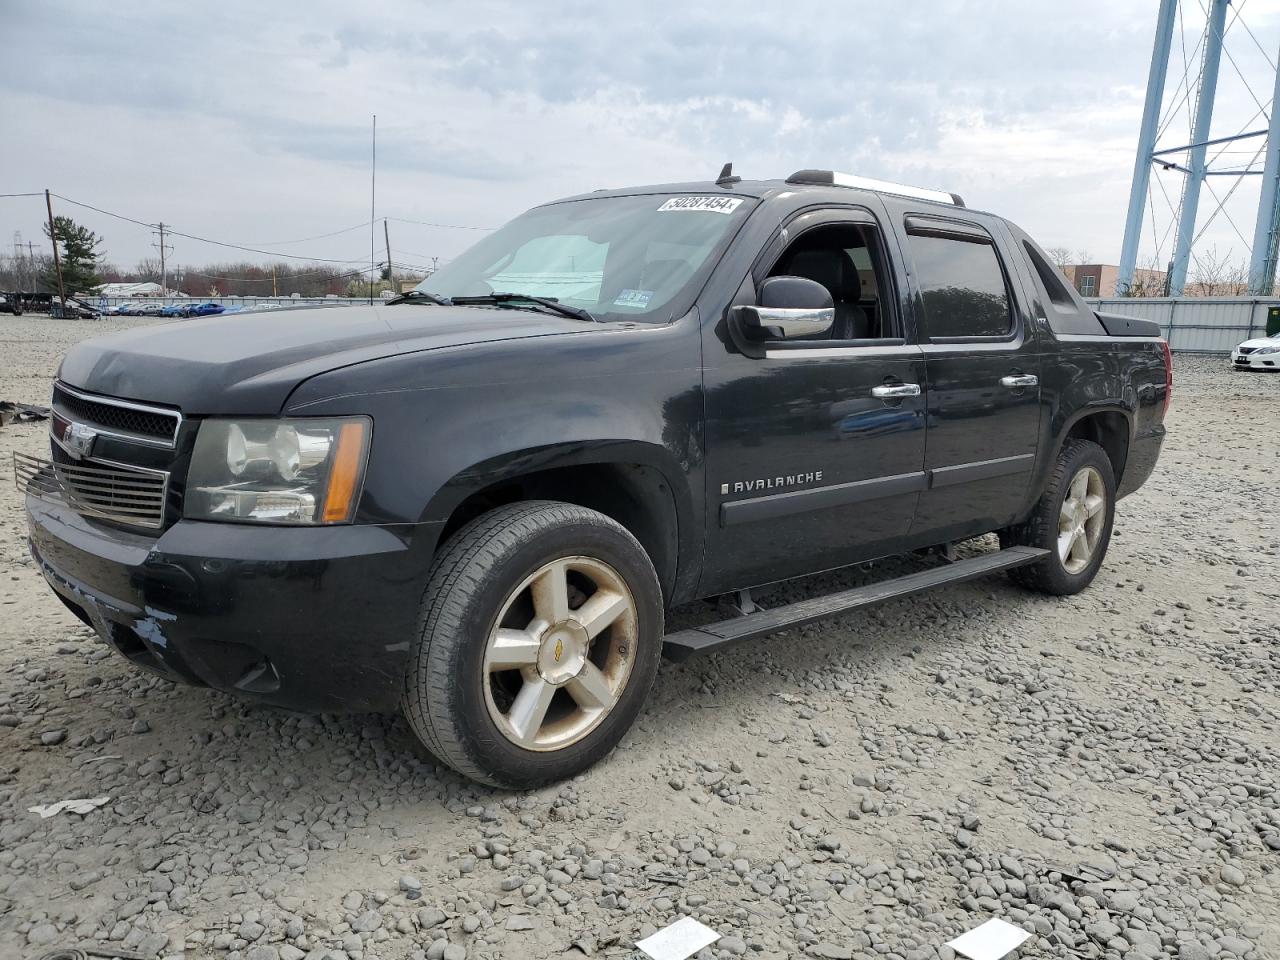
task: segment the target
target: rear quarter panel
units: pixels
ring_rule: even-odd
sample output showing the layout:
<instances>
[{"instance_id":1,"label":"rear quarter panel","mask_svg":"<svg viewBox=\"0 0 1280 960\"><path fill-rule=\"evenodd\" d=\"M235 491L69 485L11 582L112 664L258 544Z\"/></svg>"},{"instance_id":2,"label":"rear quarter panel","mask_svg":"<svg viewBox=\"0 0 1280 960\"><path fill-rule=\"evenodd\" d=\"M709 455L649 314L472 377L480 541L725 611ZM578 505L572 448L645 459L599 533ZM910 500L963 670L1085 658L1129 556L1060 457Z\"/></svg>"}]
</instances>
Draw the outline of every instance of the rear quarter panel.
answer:
<instances>
[{"instance_id":1,"label":"rear quarter panel","mask_svg":"<svg viewBox=\"0 0 1280 960\"><path fill-rule=\"evenodd\" d=\"M1130 425L1128 452L1122 476L1118 478L1118 496L1124 496L1138 488L1152 473L1164 434L1163 409L1166 387L1163 354L1159 338L1110 337L1045 333L1046 348L1042 364L1042 398L1048 412L1047 452L1037 465L1036 492L1043 488L1058 452L1074 424L1096 412L1118 412L1124 414Z\"/></svg>"}]
</instances>

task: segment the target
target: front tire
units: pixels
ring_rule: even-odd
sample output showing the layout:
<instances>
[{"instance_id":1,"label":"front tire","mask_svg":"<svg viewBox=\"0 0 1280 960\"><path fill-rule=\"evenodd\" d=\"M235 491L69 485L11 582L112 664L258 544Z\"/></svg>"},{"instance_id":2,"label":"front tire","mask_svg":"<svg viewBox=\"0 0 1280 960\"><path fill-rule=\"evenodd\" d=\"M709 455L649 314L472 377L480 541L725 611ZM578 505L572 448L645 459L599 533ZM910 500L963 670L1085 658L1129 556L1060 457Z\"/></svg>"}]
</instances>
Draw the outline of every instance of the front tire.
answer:
<instances>
[{"instance_id":1,"label":"front tire","mask_svg":"<svg viewBox=\"0 0 1280 960\"><path fill-rule=\"evenodd\" d=\"M446 543L431 569L402 703L412 729L434 755L465 776L498 787L524 789L573 776L609 753L633 723L657 675L663 631L663 602L657 576L644 549L626 529L597 511L553 501L532 501L497 508L466 525Z\"/></svg>"},{"instance_id":2,"label":"front tire","mask_svg":"<svg viewBox=\"0 0 1280 960\"><path fill-rule=\"evenodd\" d=\"M1023 523L1000 532L1001 547L1021 545L1045 548L1050 555L1033 564L1010 570L1011 579L1029 588L1052 595L1071 595L1085 589L1095 577L1105 557L1113 526L1115 502L1115 480L1112 465L1105 451L1094 442L1071 439L1063 446L1046 488L1028 519Z\"/></svg>"}]
</instances>

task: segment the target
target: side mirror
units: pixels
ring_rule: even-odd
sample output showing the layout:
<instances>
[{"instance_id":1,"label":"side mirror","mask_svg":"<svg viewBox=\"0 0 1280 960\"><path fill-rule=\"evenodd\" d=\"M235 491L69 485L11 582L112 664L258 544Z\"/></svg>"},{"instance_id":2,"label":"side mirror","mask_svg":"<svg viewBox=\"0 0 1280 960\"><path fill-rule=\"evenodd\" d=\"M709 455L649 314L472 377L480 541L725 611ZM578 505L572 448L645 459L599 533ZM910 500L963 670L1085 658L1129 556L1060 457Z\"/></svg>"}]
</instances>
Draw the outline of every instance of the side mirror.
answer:
<instances>
[{"instance_id":1,"label":"side mirror","mask_svg":"<svg viewBox=\"0 0 1280 960\"><path fill-rule=\"evenodd\" d=\"M770 277L761 283L758 294L759 305L734 307L734 316L748 340L781 340L822 334L833 325L835 314L832 297L826 287L810 279L793 276Z\"/></svg>"}]
</instances>

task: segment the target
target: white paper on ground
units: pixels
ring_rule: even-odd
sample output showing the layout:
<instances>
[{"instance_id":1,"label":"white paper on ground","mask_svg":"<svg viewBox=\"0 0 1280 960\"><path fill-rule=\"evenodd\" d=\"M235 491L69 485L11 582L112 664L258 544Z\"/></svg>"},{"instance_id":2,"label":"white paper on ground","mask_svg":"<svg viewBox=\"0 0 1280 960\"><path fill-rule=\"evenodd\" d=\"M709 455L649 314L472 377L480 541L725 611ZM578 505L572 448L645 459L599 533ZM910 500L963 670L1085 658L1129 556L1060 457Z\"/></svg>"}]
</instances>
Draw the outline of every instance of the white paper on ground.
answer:
<instances>
[{"instance_id":1,"label":"white paper on ground","mask_svg":"<svg viewBox=\"0 0 1280 960\"><path fill-rule=\"evenodd\" d=\"M687 916L648 937L637 942L636 946L653 960L684 960L696 952L720 939L720 934L692 918Z\"/></svg>"},{"instance_id":2,"label":"white paper on ground","mask_svg":"<svg viewBox=\"0 0 1280 960\"><path fill-rule=\"evenodd\" d=\"M998 960L1019 946L1032 935L1028 932L1001 919L994 918L950 941L946 945L974 960Z\"/></svg>"},{"instance_id":3,"label":"white paper on ground","mask_svg":"<svg viewBox=\"0 0 1280 960\"><path fill-rule=\"evenodd\" d=\"M103 797L65 800L50 804L28 807L29 812L37 813L42 819L51 817L66 810L82 815L86 815L98 807L105 805L110 799L107 795Z\"/></svg>"}]
</instances>

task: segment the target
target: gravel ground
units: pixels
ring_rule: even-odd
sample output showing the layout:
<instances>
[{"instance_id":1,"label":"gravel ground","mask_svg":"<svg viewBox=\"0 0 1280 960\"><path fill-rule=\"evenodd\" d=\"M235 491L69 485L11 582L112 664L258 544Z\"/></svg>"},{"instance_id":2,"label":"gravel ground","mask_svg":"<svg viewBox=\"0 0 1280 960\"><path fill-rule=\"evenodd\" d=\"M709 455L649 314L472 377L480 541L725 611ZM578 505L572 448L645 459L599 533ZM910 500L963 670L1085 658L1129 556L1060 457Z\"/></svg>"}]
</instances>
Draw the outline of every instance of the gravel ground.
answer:
<instances>
[{"instance_id":1,"label":"gravel ground","mask_svg":"<svg viewBox=\"0 0 1280 960\"><path fill-rule=\"evenodd\" d=\"M1033 932L1020 956L1280 958L1280 604L1280 538L1275 521L1280 378L1232 373L1220 359L1178 357L1170 436L1157 475L1121 507L1109 558L1093 588L1078 597L1050 600L992 578L801 629L687 666L664 665L652 703L621 747L593 771L559 787L519 795L479 788L431 764L398 717L289 715L137 674L60 608L26 557L22 506L10 483L0 493L0 956L24 958L83 941L109 941L125 956L276 960L632 956L634 940L689 913L724 935L702 956L951 958L944 941L995 916ZM44 402L59 354L76 339L126 324L0 318L0 399ZM12 425L0 431L0 456L45 448L45 425ZM98 811L41 819L26 808L69 797L111 797ZM854 582L843 573L775 589L774 602ZM677 612L676 626L710 618L702 605Z\"/></svg>"}]
</instances>

